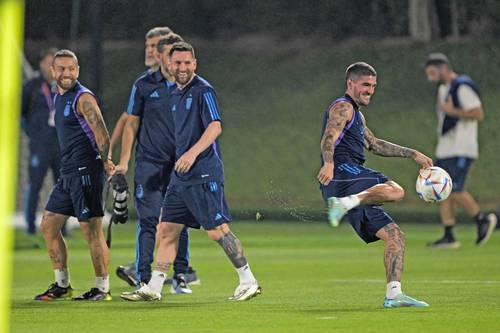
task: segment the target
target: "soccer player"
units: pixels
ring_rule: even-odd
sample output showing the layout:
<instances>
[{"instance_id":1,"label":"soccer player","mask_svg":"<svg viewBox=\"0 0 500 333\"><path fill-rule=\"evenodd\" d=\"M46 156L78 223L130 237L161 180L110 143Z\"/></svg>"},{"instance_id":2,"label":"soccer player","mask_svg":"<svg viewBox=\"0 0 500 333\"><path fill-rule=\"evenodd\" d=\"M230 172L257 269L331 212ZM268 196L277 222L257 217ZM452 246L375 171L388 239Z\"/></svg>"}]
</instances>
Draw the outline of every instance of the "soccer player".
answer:
<instances>
[{"instance_id":1,"label":"soccer player","mask_svg":"<svg viewBox=\"0 0 500 333\"><path fill-rule=\"evenodd\" d=\"M151 241L151 236L157 233L150 228L151 225L156 225L159 218L159 207L155 223L148 212L139 215L148 220L142 223L149 225L138 230L137 242L136 261L126 265L121 265L117 267L116 274L131 286L138 286L143 279L147 283L150 277L150 266L153 259L154 245L159 240ZM180 249L175 266L177 273L182 274L178 281L174 282L172 278L166 281L174 284L173 289L176 293L188 293L191 291L188 285L183 288L179 287L185 285L183 279L192 284L199 283L196 273L189 265L189 254L188 250L189 242L189 237L187 229L183 232L179 245ZM149 30L145 36L145 65L150 68L139 77L142 77L158 71L160 67L157 46L160 39L172 33L171 29L167 27L156 27ZM126 121L130 116L126 109L119 119L112 134L110 148L110 160L113 148L122 136ZM126 145L127 152L123 153L124 163L118 166L119 173L126 173L125 162L128 164L134 139L136 135L130 132L127 137L129 141ZM145 205L138 202L147 202L148 198L136 198L136 207L138 212L143 208L148 209ZM167 179L165 185L159 184L153 186L152 193L161 192L168 182L169 175L164 175ZM140 173L149 171L149 175L143 175L143 181L151 176L151 170L144 172L140 165L136 165L136 171ZM160 207L163 196L154 199L155 206ZM146 271L142 276L138 276L138 269L141 265ZM136 175L136 190L138 185L140 185L139 189L145 185L137 181L137 173ZM135 120L131 120L131 124L140 119L134 114ZM157 147L148 147L149 150L156 151ZM149 196L149 191L145 191L145 196ZM157 194L151 194L156 198ZM155 123L150 120L149 124Z\"/></svg>"},{"instance_id":2,"label":"soccer player","mask_svg":"<svg viewBox=\"0 0 500 333\"><path fill-rule=\"evenodd\" d=\"M345 73L346 87L345 95L334 100L324 114L322 137L321 142L322 166L317 177L319 181L323 197L329 207L329 221L332 226L337 226L344 214L359 235L367 244L381 239L385 242L384 260L387 282L387 290L383 305L388 308L409 306L414 307L428 307L427 303L411 298L403 293L401 287L405 245L405 236L399 227L380 206L384 202L399 202L405 194L402 187L381 173L364 167L365 157L364 148L379 156L410 158L423 167L432 166L432 160L416 150L400 146L377 138L366 125L366 121L359 108L369 105L377 84L377 73L372 66L364 62L350 64Z\"/></svg>"},{"instance_id":3,"label":"soccer player","mask_svg":"<svg viewBox=\"0 0 500 333\"><path fill-rule=\"evenodd\" d=\"M438 117L438 143L436 149L436 165L447 171L452 179L452 192L448 199L440 203L440 214L442 223L444 227L444 234L442 238L428 244L428 247L452 249L458 248L461 244L454 238L453 229L455 222L455 206L462 206L477 225L477 234L476 245L483 245L488 241L497 224L497 216L492 213L486 215L469 192L464 189L465 182L470 166L478 156L478 123L484 119L484 113L477 86L471 78L465 75L459 75L453 70L447 56L441 53L433 53L428 56L425 67L425 71L429 81L438 85L436 109Z\"/></svg>"},{"instance_id":4,"label":"soccer player","mask_svg":"<svg viewBox=\"0 0 500 333\"><path fill-rule=\"evenodd\" d=\"M149 72L138 78L133 86L128 109L129 114L124 130L120 161L116 168L116 173L126 173L130 159L133 143L137 136L137 141L135 163L135 196L136 208L139 219L137 235L137 277L139 283L148 283L151 277L151 267L154 257L155 241L162 203L175 161L175 141L172 114L167 110L171 92L175 89L174 79L170 74L167 66L162 64L159 70ZM192 293L185 276L188 270L189 259L188 246L188 232L186 227L182 234L182 241L174 267L175 272L172 283L172 292L180 294ZM158 40L157 45L159 51L166 54L174 43L183 40L180 36L172 33Z\"/></svg>"},{"instance_id":5,"label":"soccer player","mask_svg":"<svg viewBox=\"0 0 500 333\"><path fill-rule=\"evenodd\" d=\"M59 147L54 122L54 107L53 98L57 90L55 82L50 69L52 64L53 55L58 51L54 48L49 48L42 51L40 55L39 69L40 69L39 75L26 83L23 88L22 99L22 127L29 139L29 148L30 152L29 163L29 184L26 195L25 218L28 226L27 233L31 235L36 234L36 226L35 222L37 209L39 200L39 194L42 188L44 180L50 167L53 177L55 183L59 177L60 157Z\"/></svg>"},{"instance_id":6,"label":"soccer player","mask_svg":"<svg viewBox=\"0 0 500 333\"><path fill-rule=\"evenodd\" d=\"M56 281L43 293L35 296L35 300L46 301L71 297L73 290L71 286L67 260L68 253L65 241L60 231L69 216L75 216L78 220L85 239L89 245L92 262L94 268L96 287L73 299L91 301L110 300L108 267L109 253L102 229L103 204L102 191L105 178L104 169L109 176L113 173L114 165L107 159L109 147L109 136L94 94L78 82L79 70L78 59L71 50L59 50L54 56L51 69L57 84L58 94L54 97L55 113L55 123L61 154L61 175L50 196L42 219L41 228L53 267Z\"/></svg>"},{"instance_id":7,"label":"soccer player","mask_svg":"<svg viewBox=\"0 0 500 333\"><path fill-rule=\"evenodd\" d=\"M176 159L175 166L162 208L162 215L159 229L160 239L156 260L156 265L149 283L143 286L131 294L122 294L122 298L132 301L149 301L160 300L163 283L176 255L179 236L185 225L194 228L202 227L207 231L209 238L219 243L234 266L239 276L240 283L230 300L241 301L249 299L261 293L261 288L251 271L239 240L230 230L228 224L230 217L224 195L224 184L223 165L221 160L217 138L222 132L221 119L214 89L207 81L195 74L197 64L192 46L184 41L173 45L169 53L171 71L174 75L177 86L171 97L171 110L175 125ZM162 61L169 63L163 54Z\"/></svg>"}]
</instances>

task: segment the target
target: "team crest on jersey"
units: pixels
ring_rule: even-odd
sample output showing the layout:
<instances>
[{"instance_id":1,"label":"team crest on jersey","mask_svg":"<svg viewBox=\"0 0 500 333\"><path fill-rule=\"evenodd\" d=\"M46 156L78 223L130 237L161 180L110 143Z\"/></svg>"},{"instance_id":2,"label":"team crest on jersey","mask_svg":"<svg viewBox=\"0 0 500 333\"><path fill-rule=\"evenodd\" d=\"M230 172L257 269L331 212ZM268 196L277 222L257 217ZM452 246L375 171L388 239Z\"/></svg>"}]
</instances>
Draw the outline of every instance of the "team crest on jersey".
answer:
<instances>
[{"instance_id":1,"label":"team crest on jersey","mask_svg":"<svg viewBox=\"0 0 500 333\"><path fill-rule=\"evenodd\" d=\"M68 102L65 106L64 111L63 113L65 117L68 117L70 115L71 109L71 102Z\"/></svg>"},{"instance_id":2,"label":"team crest on jersey","mask_svg":"<svg viewBox=\"0 0 500 333\"><path fill-rule=\"evenodd\" d=\"M186 100L186 110L190 110L192 103L192 99L191 94Z\"/></svg>"},{"instance_id":3,"label":"team crest on jersey","mask_svg":"<svg viewBox=\"0 0 500 333\"><path fill-rule=\"evenodd\" d=\"M172 112L175 112L176 110L176 105L174 104L171 109Z\"/></svg>"},{"instance_id":4,"label":"team crest on jersey","mask_svg":"<svg viewBox=\"0 0 500 333\"><path fill-rule=\"evenodd\" d=\"M151 98L158 98L160 97L157 91L155 91L148 96Z\"/></svg>"},{"instance_id":5,"label":"team crest on jersey","mask_svg":"<svg viewBox=\"0 0 500 333\"><path fill-rule=\"evenodd\" d=\"M137 185L135 192L136 198L140 199L144 197L144 190L142 186L143 185Z\"/></svg>"}]
</instances>

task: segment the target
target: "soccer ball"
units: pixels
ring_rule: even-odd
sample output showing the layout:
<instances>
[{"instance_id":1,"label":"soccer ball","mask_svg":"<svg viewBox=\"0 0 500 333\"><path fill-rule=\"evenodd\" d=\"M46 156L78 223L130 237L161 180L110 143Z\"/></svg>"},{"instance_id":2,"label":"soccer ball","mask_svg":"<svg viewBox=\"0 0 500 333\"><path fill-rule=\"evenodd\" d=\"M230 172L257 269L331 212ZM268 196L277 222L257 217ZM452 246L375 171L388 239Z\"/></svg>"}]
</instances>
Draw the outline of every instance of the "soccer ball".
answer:
<instances>
[{"instance_id":1,"label":"soccer ball","mask_svg":"<svg viewBox=\"0 0 500 333\"><path fill-rule=\"evenodd\" d=\"M439 202L447 199L451 192L452 188L452 182L451 178L447 172L441 168L435 166L420 170L419 175L416 182L416 191L419 197L423 200L427 202Z\"/></svg>"}]
</instances>

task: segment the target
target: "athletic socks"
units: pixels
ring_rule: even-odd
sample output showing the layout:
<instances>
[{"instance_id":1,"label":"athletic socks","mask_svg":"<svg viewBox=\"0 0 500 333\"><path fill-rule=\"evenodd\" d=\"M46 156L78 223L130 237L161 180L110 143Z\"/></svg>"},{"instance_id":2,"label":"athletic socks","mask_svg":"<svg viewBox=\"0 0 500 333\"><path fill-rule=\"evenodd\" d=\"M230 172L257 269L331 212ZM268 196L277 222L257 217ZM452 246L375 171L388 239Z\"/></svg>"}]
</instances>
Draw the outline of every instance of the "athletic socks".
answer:
<instances>
[{"instance_id":1,"label":"athletic socks","mask_svg":"<svg viewBox=\"0 0 500 333\"><path fill-rule=\"evenodd\" d=\"M96 284L96 288L105 293L109 292L109 275L108 275L104 277L96 277L95 280Z\"/></svg>"},{"instance_id":2,"label":"athletic socks","mask_svg":"<svg viewBox=\"0 0 500 333\"><path fill-rule=\"evenodd\" d=\"M157 293L161 293L163 287L164 281L165 281L167 277L167 273L161 272L162 271L153 270L151 279L150 280L148 284L149 288L153 291Z\"/></svg>"},{"instance_id":3,"label":"athletic socks","mask_svg":"<svg viewBox=\"0 0 500 333\"><path fill-rule=\"evenodd\" d=\"M445 239L454 240L453 229L454 226L444 226L444 237Z\"/></svg>"},{"instance_id":4,"label":"athletic socks","mask_svg":"<svg viewBox=\"0 0 500 333\"><path fill-rule=\"evenodd\" d=\"M388 283L387 282L386 294L386 298L389 299L393 299L398 295L402 293L401 287L401 283L398 281L392 281Z\"/></svg>"},{"instance_id":5,"label":"athletic socks","mask_svg":"<svg viewBox=\"0 0 500 333\"><path fill-rule=\"evenodd\" d=\"M248 285L254 283L256 280L248 264L247 262L247 264L239 268L235 268L239 276L240 284L241 285Z\"/></svg>"},{"instance_id":6,"label":"athletic socks","mask_svg":"<svg viewBox=\"0 0 500 333\"><path fill-rule=\"evenodd\" d=\"M54 270L55 278L56 281L58 286L63 288L67 288L70 285L69 274L68 268L63 268L61 269L56 269Z\"/></svg>"},{"instance_id":7,"label":"athletic socks","mask_svg":"<svg viewBox=\"0 0 500 333\"><path fill-rule=\"evenodd\" d=\"M360 200L357 195L350 195L350 196L339 198L339 200L346 209L349 210L360 205Z\"/></svg>"}]
</instances>

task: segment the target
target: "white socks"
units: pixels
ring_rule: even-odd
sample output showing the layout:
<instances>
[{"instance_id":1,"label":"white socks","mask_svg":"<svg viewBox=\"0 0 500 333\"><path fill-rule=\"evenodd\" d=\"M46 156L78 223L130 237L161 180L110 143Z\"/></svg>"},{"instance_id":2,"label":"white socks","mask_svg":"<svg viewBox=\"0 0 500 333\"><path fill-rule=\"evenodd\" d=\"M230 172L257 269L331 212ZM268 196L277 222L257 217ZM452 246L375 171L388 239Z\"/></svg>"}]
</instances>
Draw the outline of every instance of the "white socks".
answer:
<instances>
[{"instance_id":1,"label":"white socks","mask_svg":"<svg viewBox=\"0 0 500 333\"><path fill-rule=\"evenodd\" d=\"M256 280L250 268L248 262L247 264L239 268L235 268L239 276L240 281L240 285L246 285L253 284Z\"/></svg>"},{"instance_id":2,"label":"white socks","mask_svg":"<svg viewBox=\"0 0 500 333\"><path fill-rule=\"evenodd\" d=\"M108 275L104 277L97 277L95 278L96 286L99 290L106 293L109 292L109 275Z\"/></svg>"},{"instance_id":3,"label":"white socks","mask_svg":"<svg viewBox=\"0 0 500 333\"><path fill-rule=\"evenodd\" d=\"M56 281L58 286L65 288L67 288L70 284L69 276L69 272L67 268L64 268L60 269L56 269L54 270L55 278Z\"/></svg>"},{"instance_id":4,"label":"white socks","mask_svg":"<svg viewBox=\"0 0 500 333\"><path fill-rule=\"evenodd\" d=\"M398 295L402 293L401 287L401 283L398 281L392 281L387 284L386 294L386 298L389 299L393 299Z\"/></svg>"},{"instance_id":5,"label":"white socks","mask_svg":"<svg viewBox=\"0 0 500 333\"><path fill-rule=\"evenodd\" d=\"M150 280L148 284L149 288L153 291L161 294L164 282L167 277L167 273L161 272L162 271L153 270L151 279Z\"/></svg>"},{"instance_id":6,"label":"white socks","mask_svg":"<svg viewBox=\"0 0 500 333\"><path fill-rule=\"evenodd\" d=\"M350 196L339 198L339 201L349 210L360 205L360 200L357 195L350 195Z\"/></svg>"}]
</instances>

